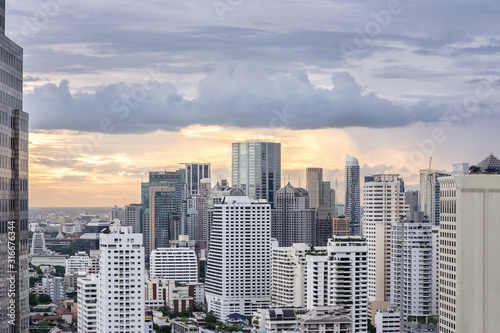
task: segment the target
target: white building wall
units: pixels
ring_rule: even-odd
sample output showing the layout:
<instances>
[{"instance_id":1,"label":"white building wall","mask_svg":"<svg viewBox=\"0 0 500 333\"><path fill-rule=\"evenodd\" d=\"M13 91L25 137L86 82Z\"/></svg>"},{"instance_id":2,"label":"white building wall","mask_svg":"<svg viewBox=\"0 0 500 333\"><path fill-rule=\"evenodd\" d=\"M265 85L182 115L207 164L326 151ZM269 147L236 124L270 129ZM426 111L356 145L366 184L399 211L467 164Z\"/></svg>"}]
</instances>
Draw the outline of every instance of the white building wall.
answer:
<instances>
[{"instance_id":1,"label":"white building wall","mask_svg":"<svg viewBox=\"0 0 500 333\"><path fill-rule=\"evenodd\" d=\"M77 303L77 311L78 333L97 333L97 296L98 280L96 275L89 275L83 278L78 278Z\"/></svg>"},{"instance_id":2,"label":"white building wall","mask_svg":"<svg viewBox=\"0 0 500 333\"><path fill-rule=\"evenodd\" d=\"M70 274L78 272L85 271L89 263L89 256L84 252L79 252L73 256L70 256L66 261L66 267L65 274L69 275Z\"/></svg>"},{"instance_id":3,"label":"white building wall","mask_svg":"<svg viewBox=\"0 0 500 333\"><path fill-rule=\"evenodd\" d=\"M158 248L160 249L153 250L150 257L150 278L158 278L170 280L175 280L182 283L194 283L198 282L198 260L195 251L188 248Z\"/></svg>"},{"instance_id":4,"label":"white building wall","mask_svg":"<svg viewBox=\"0 0 500 333\"><path fill-rule=\"evenodd\" d=\"M213 310L219 319L225 319L227 315L236 312L244 315L251 316L253 312L260 308L269 306L271 297L270 289L271 285L271 241L270 237L271 215L271 209L269 204L261 202L251 203L248 197L242 196L224 197L221 204L215 206L207 265L206 286L206 294L208 310Z\"/></svg>"},{"instance_id":5,"label":"white building wall","mask_svg":"<svg viewBox=\"0 0 500 333\"><path fill-rule=\"evenodd\" d=\"M126 332L135 333L143 333L145 325L144 304L145 300L144 252L142 235L132 233L132 227L110 227L110 233L100 233L100 266L98 292L98 333Z\"/></svg>"}]
</instances>

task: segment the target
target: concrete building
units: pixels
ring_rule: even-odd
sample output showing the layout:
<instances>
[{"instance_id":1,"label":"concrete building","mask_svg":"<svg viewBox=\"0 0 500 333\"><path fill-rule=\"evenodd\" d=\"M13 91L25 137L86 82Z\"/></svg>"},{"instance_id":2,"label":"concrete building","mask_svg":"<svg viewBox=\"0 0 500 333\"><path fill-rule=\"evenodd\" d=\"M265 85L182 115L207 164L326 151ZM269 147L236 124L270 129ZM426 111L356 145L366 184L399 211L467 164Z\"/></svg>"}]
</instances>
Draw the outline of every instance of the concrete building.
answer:
<instances>
[{"instance_id":1,"label":"concrete building","mask_svg":"<svg viewBox=\"0 0 500 333\"><path fill-rule=\"evenodd\" d=\"M291 332L298 331L298 325L300 316L305 314L308 311L304 308L271 308L267 309L260 309L253 313L253 327L252 332Z\"/></svg>"},{"instance_id":2,"label":"concrete building","mask_svg":"<svg viewBox=\"0 0 500 333\"><path fill-rule=\"evenodd\" d=\"M298 331L302 333L348 333L355 332L352 320L348 314L342 308L331 306L327 306L325 307L314 307L312 310L301 316L298 322Z\"/></svg>"},{"instance_id":3,"label":"concrete building","mask_svg":"<svg viewBox=\"0 0 500 333\"><path fill-rule=\"evenodd\" d=\"M99 272L99 250L91 250L90 253L87 265L86 270L87 275L96 274Z\"/></svg>"},{"instance_id":4,"label":"concrete building","mask_svg":"<svg viewBox=\"0 0 500 333\"><path fill-rule=\"evenodd\" d=\"M407 190L405 193L405 205L407 205L408 206L409 212L418 212L420 211L419 204L419 191L417 190Z\"/></svg>"},{"instance_id":5,"label":"concrete building","mask_svg":"<svg viewBox=\"0 0 500 333\"><path fill-rule=\"evenodd\" d=\"M195 251L188 248L159 248L152 251L150 259L150 277L171 280L175 280L181 283L194 283L198 282L198 260Z\"/></svg>"},{"instance_id":6,"label":"concrete building","mask_svg":"<svg viewBox=\"0 0 500 333\"><path fill-rule=\"evenodd\" d=\"M0 150L0 189L0 332L15 332L28 333L29 327L29 269L28 265L29 247L28 214L28 158L29 134L28 127L29 115L23 111L23 49L5 35L5 7L6 1L2 0L0 4ZM14 237L15 250L8 246ZM12 312L16 315L9 317ZM15 279L9 279L13 275Z\"/></svg>"},{"instance_id":7,"label":"concrete building","mask_svg":"<svg viewBox=\"0 0 500 333\"><path fill-rule=\"evenodd\" d=\"M404 184L402 179L396 174L376 174L372 176L365 177L364 190L364 214L363 218L364 234L368 242L369 251L368 252L369 260L368 275L369 273L368 296L370 302L371 318L373 324L377 310L381 309L386 310L390 304L391 251L391 230L393 225L406 215L407 209L404 203Z\"/></svg>"},{"instance_id":8,"label":"concrete building","mask_svg":"<svg viewBox=\"0 0 500 333\"><path fill-rule=\"evenodd\" d=\"M72 256L71 256L66 260L65 271L66 274L71 274L77 272L85 272L87 267L89 263L89 257L87 253L85 252L79 252Z\"/></svg>"},{"instance_id":9,"label":"concrete building","mask_svg":"<svg viewBox=\"0 0 500 333\"><path fill-rule=\"evenodd\" d=\"M206 285L207 310L213 310L218 319L223 319L233 312L248 316L258 309L269 306L271 298L271 206L264 201L251 202L247 196L230 196L223 198L222 202L215 207L207 264Z\"/></svg>"},{"instance_id":10,"label":"concrete building","mask_svg":"<svg viewBox=\"0 0 500 333\"><path fill-rule=\"evenodd\" d=\"M349 219L351 235L361 235L360 222L361 218L360 211L360 167L357 159L346 154L345 177L345 216Z\"/></svg>"},{"instance_id":11,"label":"concrete building","mask_svg":"<svg viewBox=\"0 0 500 333\"><path fill-rule=\"evenodd\" d=\"M31 258L31 264L34 266L46 265L49 266L63 266L65 267L68 256L67 255L53 254L43 254L39 255L32 255Z\"/></svg>"},{"instance_id":12,"label":"concrete building","mask_svg":"<svg viewBox=\"0 0 500 333\"><path fill-rule=\"evenodd\" d=\"M124 209L121 207L119 207L116 205L115 204L110 213L109 218L110 216L110 221L118 220L121 222L125 221L124 220Z\"/></svg>"},{"instance_id":13,"label":"concrete building","mask_svg":"<svg viewBox=\"0 0 500 333\"><path fill-rule=\"evenodd\" d=\"M147 281L146 284L146 300L160 300L164 301L164 305L175 311L184 311L189 308L193 311L195 303L194 301L195 295L195 289L194 285L181 285L174 280L160 279L153 278Z\"/></svg>"},{"instance_id":14,"label":"concrete building","mask_svg":"<svg viewBox=\"0 0 500 333\"><path fill-rule=\"evenodd\" d=\"M332 237L333 233L333 211L331 207L322 204L316 211L316 222L315 241L314 246L327 246L328 240Z\"/></svg>"},{"instance_id":15,"label":"concrete building","mask_svg":"<svg viewBox=\"0 0 500 333\"><path fill-rule=\"evenodd\" d=\"M187 187L187 196L198 196L200 193L200 185L202 179L211 179L211 168L210 163L183 163L185 167L185 180Z\"/></svg>"},{"instance_id":16,"label":"concrete building","mask_svg":"<svg viewBox=\"0 0 500 333\"><path fill-rule=\"evenodd\" d=\"M46 244L45 239L44 233L42 231L38 230L33 233L31 246L30 253L32 255L46 254L47 252Z\"/></svg>"},{"instance_id":17,"label":"concrete building","mask_svg":"<svg viewBox=\"0 0 500 333\"><path fill-rule=\"evenodd\" d=\"M375 325L377 329L377 333L402 333L401 329L400 320L400 312L394 309L390 308L386 310L378 310L375 315Z\"/></svg>"},{"instance_id":18,"label":"concrete building","mask_svg":"<svg viewBox=\"0 0 500 333\"><path fill-rule=\"evenodd\" d=\"M429 217L430 220L434 225L439 226L440 220L440 184L438 180L439 178L449 176L452 174L441 170L425 169L420 171L420 181L419 200L420 210L424 212L425 215Z\"/></svg>"},{"instance_id":19,"label":"concrete building","mask_svg":"<svg viewBox=\"0 0 500 333\"><path fill-rule=\"evenodd\" d=\"M133 228L133 232L136 233L142 233L141 226L142 204L130 204L125 206L124 211L124 219L122 225L123 226L130 226Z\"/></svg>"},{"instance_id":20,"label":"concrete building","mask_svg":"<svg viewBox=\"0 0 500 333\"><path fill-rule=\"evenodd\" d=\"M331 182L327 181L323 181L322 184L322 190L321 195L320 206L327 206L331 211L332 216L335 216L336 197L336 193L334 189L331 188Z\"/></svg>"},{"instance_id":21,"label":"concrete building","mask_svg":"<svg viewBox=\"0 0 500 333\"><path fill-rule=\"evenodd\" d=\"M438 315L433 307L437 300L432 297L437 295L433 292L437 287L438 281L433 279L433 271L436 265L433 253L433 224L425 217L423 212L410 212L406 218L394 224L391 234L391 307L403 313L403 331L408 333L409 327L418 328L419 324L426 324L426 332L437 332L437 326L433 317Z\"/></svg>"},{"instance_id":22,"label":"concrete building","mask_svg":"<svg viewBox=\"0 0 500 333\"><path fill-rule=\"evenodd\" d=\"M61 277L43 277L42 280L42 289L38 291L41 294L46 294L50 296L53 302L57 302L57 301L66 297L65 289L64 284L64 279Z\"/></svg>"},{"instance_id":23,"label":"concrete building","mask_svg":"<svg viewBox=\"0 0 500 333\"><path fill-rule=\"evenodd\" d=\"M97 333L97 301L98 279L96 275L88 275L87 277L79 278L77 284L77 302L78 306L77 309L78 333Z\"/></svg>"},{"instance_id":24,"label":"concrete building","mask_svg":"<svg viewBox=\"0 0 500 333\"><path fill-rule=\"evenodd\" d=\"M301 244L294 244L290 247L284 247L272 246L272 281L271 302L273 306L282 307L305 307L306 283L306 254L310 247L302 242Z\"/></svg>"},{"instance_id":25,"label":"concrete building","mask_svg":"<svg viewBox=\"0 0 500 333\"><path fill-rule=\"evenodd\" d=\"M142 245L142 235L132 233L132 227L111 227L100 234L100 254L97 305L98 319L97 332L102 333L124 332L143 333L145 325L144 305L145 295L144 249Z\"/></svg>"},{"instance_id":26,"label":"concrete building","mask_svg":"<svg viewBox=\"0 0 500 333\"><path fill-rule=\"evenodd\" d=\"M316 209L319 207L322 202L323 176L323 168L306 168L306 188L309 195L310 203L310 207Z\"/></svg>"},{"instance_id":27,"label":"concrete building","mask_svg":"<svg viewBox=\"0 0 500 333\"><path fill-rule=\"evenodd\" d=\"M309 206L310 199L307 191L302 188L295 188L289 182L287 185L276 192L276 208L272 210L271 236L278 240L280 246L290 246L295 243L301 243L316 244L316 230L315 217L316 211Z\"/></svg>"},{"instance_id":28,"label":"concrete building","mask_svg":"<svg viewBox=\"0 0 500 333\"><path fill-rule=\"evenodd\" d=\"M439 333L479 332L486 333L497 332L500 325L499 309L500 305L500 289L497 284L500 277L500 265L498 265L498 253L500 253L500 226L499 222L500 210L500 161L491 154L476 166L471 166L471 173L439 178L441 199L440 228L440 280Z\"/></svg>"},{"instance_id":29,"label":"concrete building","mask_svg":"<svg viewBox=\"0 0 500 333\"><path fill-rule=\"evenodd\" d=\"M274 200L276 193L281 188L281 144L268 142L242 142L232 144L232 186L242 189L251 200L264 199L274 207Z\"/></svg>"}]
</instances>

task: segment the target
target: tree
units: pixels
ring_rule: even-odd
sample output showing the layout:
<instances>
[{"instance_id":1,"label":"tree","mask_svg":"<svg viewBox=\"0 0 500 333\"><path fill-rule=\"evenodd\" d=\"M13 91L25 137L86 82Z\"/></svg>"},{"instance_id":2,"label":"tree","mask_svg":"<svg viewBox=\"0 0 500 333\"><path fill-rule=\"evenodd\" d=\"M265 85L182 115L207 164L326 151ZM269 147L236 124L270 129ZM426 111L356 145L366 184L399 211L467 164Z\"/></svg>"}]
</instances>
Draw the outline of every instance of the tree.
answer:
<instances>
[{"instance_id":1,"label":"tree","mask_svg":"<svg viewBox=\"0 0 500 333\"><path fill-rule=\"evenodd\" d=\"M38 298L39 303L42 304L50 304L52 301L51 297L49 295L45 294L41 294Z\"/></svg>"},{"instance_id":2,"label":"tree","mask_svg":"<svg viewBox=\"0 0 500 333\"><path fill-rule=\"evenodd\" d=\"M214 314L213 311L209 311L206 315L205 321L208 323L215 323L217 322L217 318Z\"/></svg>"},{"instance_id":3,"label":"tree","mask_svg":"<svg viewBox=\"0 0 500 333\"><path fill-rule=\"evenodd\" d=\"M37 296L33 293L29 293L29 305L31 306L35 306L39 304Z\"/></svg>"},{"instance_id":4,"label":"tree","mask_svg":"<svg viewBox=\"0 0 500 333\"><path fill-rule=\"evenodd\" d=\"M55 267L55 271L54 276L63 277L64 277L65 273L65 268L64 266L60 266L56 265L57 266L53 266Z\"/></svg>"},{"instance_id":5,"label":"tree","mask_svg":"<svg viewBox=\"0 0 500 333\"><path fill-rule=\"evenodd\" d=\"M376 333L376 327L372 325L371 321L370 320L370 319L367 320L368 326L368 333Z\"/></svg>"},{"instance_id":6,"label":"tree","mask_svg":"<svg viewBox=\"0 0 500 333\"><path fill-rule=\"evenodd\" d=\"M39 277L30 277L29 280L30 288L31 288L35 287L35 283L41 280L40 279Z\"/></svg>"}]
</instances>

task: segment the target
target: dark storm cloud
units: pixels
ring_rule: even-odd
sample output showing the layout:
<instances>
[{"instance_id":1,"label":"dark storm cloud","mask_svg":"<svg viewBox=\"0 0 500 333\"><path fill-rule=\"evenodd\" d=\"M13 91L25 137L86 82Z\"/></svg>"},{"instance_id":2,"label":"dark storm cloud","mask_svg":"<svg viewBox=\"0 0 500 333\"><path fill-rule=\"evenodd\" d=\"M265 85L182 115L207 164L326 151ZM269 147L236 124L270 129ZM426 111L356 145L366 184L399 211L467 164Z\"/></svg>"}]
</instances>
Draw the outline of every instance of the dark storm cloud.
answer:
<instances>
[{"instance_id":1,"label":"dark storm cloud","mask_svg":"<svg viewBox=\"0 0 500 333\"><path fill-rule=\"evenodd\" d=\"M255 128L260 127L280 127L296 129L342 128L352 126L383 128L403 126L418 122L438 122L442 115L441 111L425 102L410 106L400 105L364 92L351 75L345 72L337 72L332 75L333 90L314 87L303 73L296 76L282 73L272 75L257 67L244 66L235 68L221 67L198 84L199 97L189 101L179 94L174 86L168 83L162 84L151 82L140 85L115 84L101 87L94 93L70 93L69 81L63 81L58 85L48 84L36 89L25 97L25 109L31 111L31 124L34 129L65 129L87 131L98 131L104 118L113 132L147 132L161 129L174 131L192 124L213 125L222 125Z\"/></svg>"}]
</instances>

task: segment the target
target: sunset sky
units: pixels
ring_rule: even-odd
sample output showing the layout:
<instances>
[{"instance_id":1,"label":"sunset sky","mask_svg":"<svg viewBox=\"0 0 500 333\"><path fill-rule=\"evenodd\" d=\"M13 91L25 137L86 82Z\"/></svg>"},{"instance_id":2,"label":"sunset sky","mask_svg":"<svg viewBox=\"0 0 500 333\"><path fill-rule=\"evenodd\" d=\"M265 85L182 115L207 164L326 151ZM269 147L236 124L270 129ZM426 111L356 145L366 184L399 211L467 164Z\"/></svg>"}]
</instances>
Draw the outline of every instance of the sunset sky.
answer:
<instances>
[{"instance_id":1,"label":"sunset sky","mask_svg":"<svg viewBox=\"0 0 500 333\"><path fill-rule=\"evenodd\" d=\"M498 20L500 7L497 1L396 1L363 0L357 1L296 0L130 1L7 0L6 34L24 48L24 110L30 114L30 207L107 206L140 202L140 183L150 170L175 170L184 162L212 162L213 181L230 177L231 141L281 141L283 175L295 185L305 186L305 167L323 167L326 180L338 181L338 200L343 201L343 169L345 154L357 157L362 167L362 176L377 172L396 172L401 174L410 188L416 188L418 169L426 168L432 155L434 168L450 170L453 163L465 162L476 163L490 153L500 155L500 38Z\"/></svg>"}]
</instances>

